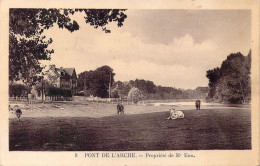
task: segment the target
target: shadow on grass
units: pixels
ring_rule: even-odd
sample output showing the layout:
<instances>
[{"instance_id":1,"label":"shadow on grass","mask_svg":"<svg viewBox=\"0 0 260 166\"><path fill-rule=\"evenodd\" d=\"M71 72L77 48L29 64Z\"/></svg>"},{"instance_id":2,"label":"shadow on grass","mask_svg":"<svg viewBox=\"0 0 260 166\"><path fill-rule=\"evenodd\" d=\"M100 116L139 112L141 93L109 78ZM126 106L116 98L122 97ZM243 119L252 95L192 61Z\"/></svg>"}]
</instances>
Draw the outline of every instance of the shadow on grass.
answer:
<instances>
[{"instance_id":1,"label":"shadow on grass","mask_svg":"<svg viewBox=\"0 0 260 166\"><path fill-rule=\"evenodd\" d=\"M169 116L169 112L152 113L135 115L123 115L99 118L80 118L76 117L70 118L54 118L50 117L42 118L24 118L19 122L10 118L9 129L9 150L12 151L135 151L158 150L201 150L234 149L238 150L251 149L251 126L250 111L246 110L221 109L213 109L211 110L202 110L198 111L190 110L183 111L185 115L185 119L169 120L165 120Z\"/></svg>"}]
</instances>

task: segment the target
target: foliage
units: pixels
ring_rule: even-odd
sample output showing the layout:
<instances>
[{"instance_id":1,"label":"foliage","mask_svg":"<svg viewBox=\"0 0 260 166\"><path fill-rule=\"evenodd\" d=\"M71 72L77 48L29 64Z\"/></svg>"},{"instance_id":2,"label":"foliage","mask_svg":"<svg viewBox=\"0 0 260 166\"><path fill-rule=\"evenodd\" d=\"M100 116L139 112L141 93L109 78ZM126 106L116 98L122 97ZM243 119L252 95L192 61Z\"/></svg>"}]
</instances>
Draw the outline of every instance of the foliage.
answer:
<instances>
[{"instance_id":1,"label":"foliage","mask_svg":"<svg viewBox=\"0 0 260 166\"><path fill-rule=\"evenodd\" d=\"M59 96L68 97L72 97L72 93L71 90L67 89L63 89L55 87L50 87L47 89L46 96Z\"/></svg>"},{"instance_id":2,"label":"foliage","mask_svg":"<svg viewBox=\"0 0 260 166\"><path fill-rule=\"evenodd\" d=\"M128 83L120 82L122 81L116 81L118 82L114 82L112 87L112 91L116 91L118 93L118 97L123 98L127 98L128 93L131 88L131 85Z\"/></svg>"},{"instance_id":3,"label":"foliage","mask_svg":"<svg viewBox=\"0 0 260 166\"><path fill-rule=\"evenodd\" d=\"M43 41L44 37L34 37L34 39L30 39L18 38L12 33L9 36L9 77L10 81L17 81L21 79L25 84L31 85L35 82L39 81L39 77L36 75L42 71L39 60L46 60L50 59L49 54L53 53L53 50L47 50L48 44L52 43L51 39L47 41Z\"/></svg>"},{"instance_id":4,"label":"foliage","mask_svg":"<svg viewBox=\"0 0 260 166\"><path fill-rule=\"evenodd\" d=\"M107 98L109 93L109 84L111 81L111 86L114 81L114 79L115 73L113 73L113 69L108 66L102 66L93 71L86 71L79 74L78 81L78 91L82 91L83 90L85 91L85 95L91 95L104 98Z\"/></svg>"},{"instance_id":5,"label":"foliage","mask_svg":"<svg viewBox=\"0 0 260 166\"><path fill-rule=\"evenodd\" d=\"M142 93L138 88L134 87L132 88L131 88L128 94L128 100L133 101L135 103L136 103L140 100L142 99Z\"/></svg>"},{"instance_id":6,"label":"foliage","mask_svg":"<svg viewBox=\"0 0 260 166\"><path fill-rule=\"evenodd\" d=\"M26 85L20 84L9 84L9 96L14 97L18 97L27 96L28 88Z\"/></svg>"},{"instance_id":7,"label":"foliage","mask_svg":"<svg viewBox=\"0 0 260 166\"><path fill-rule=\"evenodd\" d=\"M155 85L152 81L146 80L141 79L131 80L127 82L122 82L120 81L114 82L114 74L112 69L108 67L100 67L103 69L107 68L107 72L103 72L103 75L96 71L86 71L79 74L78 83L78 91L84 91L84 84L86 84L86 95L92 95L100 97L108 97L108 93L109 73L112 72L111 79L112 84L111 91L111 98L122 98L127 99L130 89L134 87L138 88L142 93L142 99L153 99L157 100L172 99L201 99L206 98L208 93L209 89L208 87L199 87L194 90L188 90L178 89L171 87L167 87L159 86ZM106 78L105 79L100 78Z\"/></svg>"},{"instance_id":8,"label":"foliage","mask_svg":"<svg viewBox=\"0 0 260 166\"><path fill-rule=\"evenodd\" d=\"M72 97L72 91L70 89L66 89L55 87L53 84L46 80L43 80L43 82L39 84L35 85L35 88L37 92L41 92L44 88L45 95L48 96L59 96L68 97Z\"/></svg>"},{"instance_id":9,"label":"foliage","mask_svg":"<svg viewBox=\"0 0 260 166\"><path fill-rule=\"evenodd\" d=\"M35 85L35 89L38 91L42 91L42 88L44 88L44 91L47 92L49 88L54 88L55 86L47 80L45 80L43 79L41 83Z\"/></svg>"},{"instance_id":10,"label":"foliage","mask_svg":"<svg viewBox=\"0 0 260 166\"><path fill-rule=\"evenodd\" d=\"M222 64L220 68L216 68L212 70L207 71L207 75L206 75L209 80L209 84L210 90L208 97L209 100L220 102L241 103L250 101L251 97L251 80L250 76L251 62L251 50L248 55L249 56L244 56L240 53L232 54L229 55L226 60L222 62Z\"/></svg>"},{"instance_id":11,"label":"foliage","mask_svg":"<svg viewBox=\"0 0 260 166\"><path fill-rule=\"evenodd\" d=\"M155 85L152 81L139 79L135 79L137 80L131 80L128 82L124 82L118 81L113 83L113 87L112 89L118 92L119 97L123 98L127 98L129 90L133 87L135 87L142 91L143 97L143 99L152 99L156 100L173 99L191 99L189 98L196 99L201 99L206 98L207 94L208 94L209 88L207 87L199 87L194 90L190 90L178 89L171 87L165 87L158 85L160 86Z\"/></svg>"},{"instance_id":12,"label":"foliage","mask_svg":"<svg viewBox=\"0 0 260 166\"><path fill-rule=\"evenodd\" d=\"M111 98L119 98L119 95L117 91L112 91L111 96Z\"/></svg>"},{"instance_id":13,"label":"foliage","mask_svg":"<svg viewBox=\"0 0 260 166\"><path fill-rule=\"evenodd\" d=\"M52 39L46 39L46 36L43 36L43 32L57 24L59 28L68 30L71 32L78 30L80 28L76 20L72 20L71 17L73 15L77 12L82 12L85 14L84 18L86 23L96 28L101 27L105 33L110 33L110 30L105 27L110 22L117 22L118 27L122 27L123 23L127 16L124 13L125 10L115 9L56 9L29 9L13 8L9 10L9 77L10 81L21 80L30 86L39 80L37 76L42 70L43 66L41 66L39 60L50 60L51 56L55 51L47 47L52 43Z\"/></svg>"}]
</instances>

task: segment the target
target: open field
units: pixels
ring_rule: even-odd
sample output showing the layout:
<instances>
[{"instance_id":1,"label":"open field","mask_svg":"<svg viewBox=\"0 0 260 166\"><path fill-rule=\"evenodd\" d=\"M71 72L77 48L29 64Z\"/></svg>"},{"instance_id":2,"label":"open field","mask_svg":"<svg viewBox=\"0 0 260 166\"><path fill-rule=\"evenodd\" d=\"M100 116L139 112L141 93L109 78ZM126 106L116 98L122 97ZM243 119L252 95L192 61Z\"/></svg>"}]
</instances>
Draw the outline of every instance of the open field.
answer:
<instances>
[{"instance_id":1,"label":"open field","mask_svg":"<svg viewBox=\"0 0 260 166\"><path fill-rule=\"evenodd\" d=\"M18 105L22 109L23 113L22 117L31 117L29 118L38 117L38 118L45 117L82 117L97 118L111 116L115 116L117 113L116 108L116 104L99 103L95 102L81 101L55 102L49 102L44 104L42 103L34 103L32 106L27 104L27 102L13 102L9 102L11 106ZM125 109L125 114L127 115L134 114L138 114L158 112L162 112L169 111L170 108L174 107L179 110L194 110L195 108L194 101L193 103L184 101L186 102L173 102L177 105L173 106L168 104L170 103L166 103L162 105L156 105L159 103L155 103L154 107L150 102L146 105L124 105ZM214 104L216 103L211 104L202 102L201 109L210 109L215 108L224 109L228 108L237 109L250 109L250 105L237 105L231 108L229 105L219 104ZM9 117L12 118L16 118L12 111Z\"/></svg>"},{"instance_id":2,"label":"open field","mask_svg":"<svg viewBox=\"0 0 260 166\"><path fill-rule=\"evenodd\" d=\"M133 105L125 106L126 115L116 115L115 104L95 103L77 103L58 103L38 104L34 106L33 110L28 109L24 109L22 118L20 122L14 119L14 115L10 112L9 129L9 149L12 151L111 151L134 150L198 150L221 149L251 149L251 116L250 109L246 108L223 108L219 107L215 108L203 108L197 111L189 107L183 107L177 108L184 111L185 119L169 120L165 120L169 115L168 110L171 106L161 106L157 107L151 106L135 106Z\"/></svg>"}]
</instances>

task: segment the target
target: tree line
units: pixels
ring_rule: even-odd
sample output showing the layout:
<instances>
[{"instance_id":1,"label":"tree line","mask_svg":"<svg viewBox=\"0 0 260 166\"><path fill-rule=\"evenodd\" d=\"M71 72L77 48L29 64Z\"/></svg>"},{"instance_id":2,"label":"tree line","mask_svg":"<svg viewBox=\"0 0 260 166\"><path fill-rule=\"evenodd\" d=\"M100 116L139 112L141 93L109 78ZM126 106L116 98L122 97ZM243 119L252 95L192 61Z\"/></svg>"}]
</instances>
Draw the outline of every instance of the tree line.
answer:
<instances>
[{"instance_id":1,"label":"tree line","mask_svg":"<svg viewBox=\"0 0 260 166\"><path fill-rule=\"evenodd\" d=\"M136 80L132 80L125 82L118 81L114 83L113 90L113 91L116 97L117 96L124 98L128 95L129 90L134 87L138 88L142 93L143 97L143 99L160 100L173 99L192 99L197 98L201 99L205 98L208 92L208 87L197 87L197 88L193 90L189 89L188 90L173 88L175 87L167 87L159 85L155 85L152 81L141 79L134 79Z\"/></svg>"},{"instance_id":2,"label":"tree line","mask_svg":"<svg viewBox=\"0 0 260 166\"><path fill-rule=\"evenodd\" d=\"M104 66L99 68L94 71L86 71L80 74L78 80L78 90L84 90L88 93L94 96L105 97L120 98L125 98L129 97L129 93L132 88L136 88L140 90L142 99L152 99L156 100L175 99L204 99L206 98L208 102L235 103L246 103L250 102L251 98L251 49L246 57L239 52L237 53L232 53L222 62L221 67L217 67L206 72L206 76L209 80L209 87L198 87L194 90L190 89L187 90L170 87L166 87L158 85L155 85L152 81L141 79L137 79L124 82L120 81L114 81L115 74L113 71L113 69L108 66Z\"/></svg>"},{"instance_id":3,"label":"tree line","mask_svg":"<svg viewBox=\"0 0 260 166\"><path fill-rule=\"evenodd\" d=\"M135 88L139 89L142 94L142 99L152 99L156 100L173 99L177 99L206 98L209 88L207 87L199 87L193 90L189 89L190 90L178 89L171 87L166 87L158 85L158 86L154 84L154 82L147 80L141 79L137 79L124 82L120 81L115 81L114 78L115 74L112 68L108 66L102 66L95 70L85 71L79 74L78 79L78 91L83 93L87 96L97 96L99 97L108 98L110 93L110 98L127 98L131 89Z\"/></svg>"}]
</instances>

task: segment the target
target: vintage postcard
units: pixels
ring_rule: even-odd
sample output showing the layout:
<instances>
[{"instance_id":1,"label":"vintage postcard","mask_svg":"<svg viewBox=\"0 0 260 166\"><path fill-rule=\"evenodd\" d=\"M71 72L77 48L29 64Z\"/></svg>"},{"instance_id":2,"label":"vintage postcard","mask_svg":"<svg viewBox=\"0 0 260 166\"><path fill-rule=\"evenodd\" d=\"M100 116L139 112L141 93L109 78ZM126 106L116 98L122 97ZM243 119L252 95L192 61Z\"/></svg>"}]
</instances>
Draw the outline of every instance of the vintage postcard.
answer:
<instances>
[{"instance_id":1,"label":"vintage postcard","mask_svg":"<svg viewBox=\"0 0 260 166\"><path fill-rule=\"evenodd\" d=\"M37 2L29 1L1 1L1 91L0 166L29 165L202 165L259 165L259 0L219 1L141 1L71 1L57 2L45 1Z\"/></svg>"}]
</instances>

